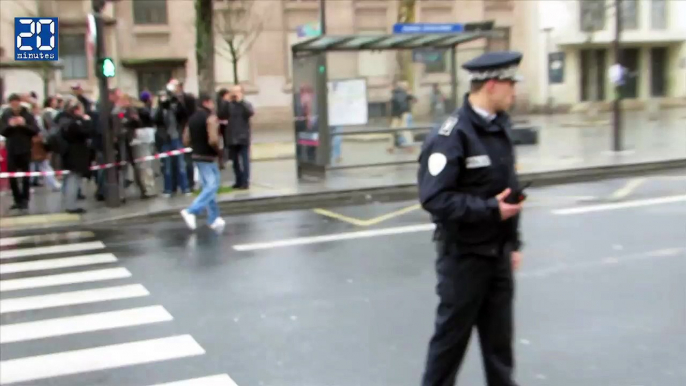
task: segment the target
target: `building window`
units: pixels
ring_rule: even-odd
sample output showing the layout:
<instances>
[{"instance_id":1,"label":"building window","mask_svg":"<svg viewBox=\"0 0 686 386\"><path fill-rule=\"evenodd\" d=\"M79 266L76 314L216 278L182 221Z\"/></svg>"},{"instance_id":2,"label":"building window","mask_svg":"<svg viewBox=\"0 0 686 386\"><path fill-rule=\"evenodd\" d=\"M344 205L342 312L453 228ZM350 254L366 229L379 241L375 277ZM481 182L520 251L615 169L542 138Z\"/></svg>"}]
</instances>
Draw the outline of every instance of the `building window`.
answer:
<instances>
[{"instance_id":1,"label":"building window","mask_svg":"<svg viewBox=\"0 0 686 386\"><path fill-rule=\"evenodd\" d=\"M85 45L85 34L74 34L72 35L61 35L59 38L59 53L60 59L63 63L62 78L66 80L81 79L87 79L89 74L88 67L88 62Z\"/></svg>"},{"instance_id":2,"label":"building window","mask_svg":"<svg viewBox=\"0 0 686 386\"><path fill-rule=\"evenodd\" d=\"M590 32L603 30L605 28L606 10L605 0L579 0L580 8L580 22L581 30L585 32Z\"/></svg>"},{"instance_id":3,"label":"building window","mask_svg":"<svg viewBox=\"0 0 686 386\"><path fill-rule=\"evenodd\" d=\"M663 30L667 28L667 4L666 0L651 0L651 29Z\"/></svg>"},{"instance_id":4,"label":"building window","mask_svg":"<svg viewBox=\"0 0 686 386\"><path fill-rule=\"evenodd\" d=\"M621 0L622 20L622 30L630 30L637 29L639 24L638 11L638 0Z\"/></svg>"},{"instance_id":5,"label":"building window","mask_svg":"<svg viewBox=\"0 0 686 386\"><path fill-rule=\"evenodd\" d=\"M489 38L487 41L487 51L505 51L510 49L510 27L497 27L493 30L498 32L500 36Z\"/></svg>"},{"instance_id":6,"label":"building window","mask_svg":"<svg viewBox=\"0 0 686 386\"><path fill-rule=\"evenodd\" d=\"M605 99L605 91L607 67L606 61L607 53L606 49L584 49L580 51L581 70L580 81L581 101L601 101Z\"/></svg>"},{"instance_id":7,"label":"building window","mask_svg":"<svg viewBox=\"0 0 686 386\"><path fill-rule=\"evenodd\" d=\"M168 68L158 68L156 69L146 69L137 71L138 85L138 93L145 91L155 94L160 91L165 90L166 85L172 78L172 69Z\"/></svg>"},{"instance_id":8,"label":"building window","mask_svg":"<svg viewBox=\"0 0 686 386\"><path fill-rule=\"evenodd\" d=\"M665 47L653 47L650 52L651 78L651 97L663 97L667 95L667 83L668 63L668 49Z\"/></svg>"},{"instance_id":9,"label":"building window","mask_svg":"<svg viewBox=\"0 0 686 386\"><path fill-rule=\"evenodd\" d=\"M167 24L167 0L134 0L133 5L134 23L143 25L150 24Z\"/></svg>"},{"instance_id":10,"label":"building window","mask_svg":"<svg viewBox=\"0 0 686 386\"><path fill-rule=\"evenodd\" d=\"M450 57L449 50L440 49L427 49L422 53L423 59L425 66L425 74L431 74L444 73L449 72L450 67L448 61Z\"/></svg>"},{"instance_id":11,"label":"building window","mask_svg":"<svg viewBox=\"0 0 686 386\"><path fill-rule=\"evenodd\" d=\"M626 69L626 75L622 89L623 98L638 98L640 75L640 50L637 48L627 48L621 50L621 63Z\"/></svg>"}]
</instances>

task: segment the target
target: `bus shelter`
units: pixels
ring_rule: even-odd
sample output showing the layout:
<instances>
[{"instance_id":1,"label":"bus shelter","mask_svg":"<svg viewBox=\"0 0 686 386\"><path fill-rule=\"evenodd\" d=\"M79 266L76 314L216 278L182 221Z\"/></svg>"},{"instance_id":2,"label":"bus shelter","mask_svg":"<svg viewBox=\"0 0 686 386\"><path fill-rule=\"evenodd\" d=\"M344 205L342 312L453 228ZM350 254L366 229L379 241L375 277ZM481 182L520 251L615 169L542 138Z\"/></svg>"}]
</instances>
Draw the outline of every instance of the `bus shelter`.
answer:
<instances>
[{"instance_id":1,"label":"bus shelter","mask_svg":"<svg viewBox=\"0 0 686 386\"><path fill-rule=\"evenodd\" d=\"M467 32L376 35L372 36L354 35L337 36L331 35L323 35L292 45L293 95L294 122L297 170L298 178L310 176L322 178L328 169L340 168L330 165L333 136L356 135L362 133L389 133L401 130L429 130L431 127L395 128L385 127L361 130L333 131L332 127L356 126L361 124L360 119L366 119L367 110L366 85L365 79L328 79L326 53L331 52L385 51L425 49L449 50L450 54L451 94L452 101L457 101L457 72L456 53L458 45L480 39L495 37L498 31L485 30Z\"/></svg>"}]
</instances>

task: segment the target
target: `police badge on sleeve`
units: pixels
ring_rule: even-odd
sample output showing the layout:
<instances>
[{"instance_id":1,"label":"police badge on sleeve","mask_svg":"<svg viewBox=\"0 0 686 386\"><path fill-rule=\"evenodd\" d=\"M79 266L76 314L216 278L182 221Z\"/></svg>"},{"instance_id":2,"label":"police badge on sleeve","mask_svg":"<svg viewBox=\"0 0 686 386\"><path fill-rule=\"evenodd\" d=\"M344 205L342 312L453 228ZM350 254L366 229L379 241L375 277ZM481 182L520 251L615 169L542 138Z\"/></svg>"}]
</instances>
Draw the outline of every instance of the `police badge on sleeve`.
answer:
<instances>
[{"instance_id":1,"label":"police badge on sleeve","mask_svg":"<svg viewBox=\"0 0 686 386\"><path fill-rule=\"evenodd\" d=\"M437 134L445 136L450 136L451 133L455 127L459 120L458 117L451 116L446 119L446 120L442 125L439 130Z\"/></svg>"}]
</instances>

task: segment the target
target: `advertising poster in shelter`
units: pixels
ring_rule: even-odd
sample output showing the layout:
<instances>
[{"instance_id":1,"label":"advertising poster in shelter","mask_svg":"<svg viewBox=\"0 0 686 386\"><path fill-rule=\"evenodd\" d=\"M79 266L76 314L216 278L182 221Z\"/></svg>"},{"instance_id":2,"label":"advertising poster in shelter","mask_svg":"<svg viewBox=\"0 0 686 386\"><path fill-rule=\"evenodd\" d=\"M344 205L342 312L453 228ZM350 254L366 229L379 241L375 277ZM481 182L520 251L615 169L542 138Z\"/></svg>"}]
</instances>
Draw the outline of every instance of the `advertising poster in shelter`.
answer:
<instances>
[{"instance_id":1,"label":"advertising poster in shelter","mask_svg":"<svg viewBox=\"0 0 686 386\"><path fill-rule=\"evenodd\" d=\"M327 85L328 89L328 121L330 127L360 125L364 125L368 123L368 112L367 89L366 79L360 78L358 79L352 79L330 80Z\"/></svg>"},{"instance_id":2,"label":"advertising poster in shelter","mask_svg":"<svg viewBox=\"0 0 686 386\"><path fill-rule=\"evenodd\" d=\"M293 101L296 144L296 153L298 160L303 163L317 164L317 152L319 145L319 132L318 111L316 89L318 58L316 55L298 57L293 60Z\"/></svg>"}]
</instances>

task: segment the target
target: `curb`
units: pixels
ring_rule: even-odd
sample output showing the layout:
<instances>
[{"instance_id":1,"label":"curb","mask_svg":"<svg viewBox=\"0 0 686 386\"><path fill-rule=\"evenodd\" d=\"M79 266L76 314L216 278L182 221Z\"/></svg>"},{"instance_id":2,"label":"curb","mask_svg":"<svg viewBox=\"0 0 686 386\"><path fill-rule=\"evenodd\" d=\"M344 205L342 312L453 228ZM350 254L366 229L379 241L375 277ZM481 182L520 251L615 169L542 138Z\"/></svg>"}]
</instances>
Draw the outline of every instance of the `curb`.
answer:
<instances>
[{"instance_id":1,"label":"curb","mask_svg":"<svg viewBox=\"0 0 686 386\"><path fill-rule=\"evenodd\" d=\"M315 207L338 205L358 205L373 202L387 202L411 200L417 197L417 184L400 184L391 186L323 192L305 193L266 197L240 199L229 201L219 202L220 211L225 215L251 214L289 210L309 209ZM645 175L655 172L686 168L686 158L671 160L585 168L543 172L523 173L519 175L521 183L532 182L534 188L548 186ZM17 228L4 228L2 233L9 233L63 229L79 227L91 229L95 226L108 226L121 223L139 223L171 218L176 218L181 208L152 213L142 213L118 216L100 220L83 221L78 223L65 223Z\"/></svg>"}]
</instances>

